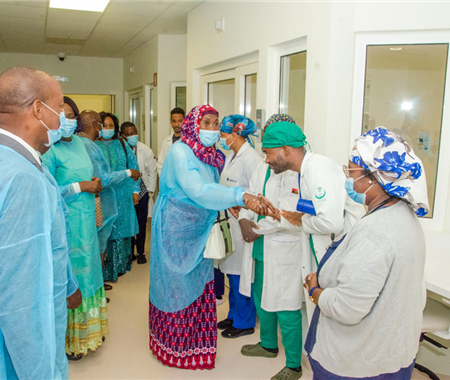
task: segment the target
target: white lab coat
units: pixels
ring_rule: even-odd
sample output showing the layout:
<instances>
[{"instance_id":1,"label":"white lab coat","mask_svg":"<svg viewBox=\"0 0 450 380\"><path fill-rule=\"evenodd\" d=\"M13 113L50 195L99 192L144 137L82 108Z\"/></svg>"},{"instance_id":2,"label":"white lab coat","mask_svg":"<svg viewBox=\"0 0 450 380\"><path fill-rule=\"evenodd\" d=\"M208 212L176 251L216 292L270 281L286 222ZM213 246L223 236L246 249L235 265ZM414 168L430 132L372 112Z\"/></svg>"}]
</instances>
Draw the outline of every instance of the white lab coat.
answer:
<instances>
[{"instance_id":1,"label":"white lab coat","mask_svg":"<svg viewBox=\"0 0 450 380\"><path fill-rule=\"evenodd\" d=\"M162 147L159 153L157 163L157 170L159 177L161 174L161 172L163 164L169 150L169 149L173 143L172 136L173 138L173 134L171 134L171 135L165 138L163 142Z\"/></svg>"},{"instance_id":2,"label":"white lab coat","mask_svg":"<svg viewBox=\"0 0 450 380\"><path fill-rule=\"evenodd\" d=\"M138 162L140 173L142 173L141 179L144 183L148 191L153 194L155 191L157 179L157 173L156 160L153 152L151 148L144 144L138 141L136 148L136 154ZM152 197L150 197L149 202L148 218L152 218L153 207L154 203Z\"/></svg>"},{"instance_id":3,"label":"white lab coat","mask_svg":"<svg viewBox=\"0 0 450 380\"><path fill-rule=\"evenodd\" d=\"M317 268L310 244L310 234L313 241L316 255L319 262L325 253L328 246L332 243L331 234L335 233L335 241L350 230L357 220L361 218L365 212L364 207L349 198L345 189L345 176L340 166L328 157L306 151L301 167L300 182L300 192L301 198L313 201L317 216L306 214L302 217L302 227L295 227L285 219L281 218L281 224L284 228L302 230L302 281L310 272L315 272ZM305 297L309 321L316 306L309 300L309 296L305 289ZM282 208L289 206L282 202Z\"/></svg>"},{"instance_id":4,"label":"white lab coat","mask_svg":"<svg viewBox=\"0 0 450 380\"><path fill-rule=\"evenodd\" d=\"M299 310L302 304L303 280L300 275L302 260L301 233L300 229L284 228L281 223L267 216L257 223L260 228L253 231L264 235L264 273L261 306L264 310L271 312L293 310ZM296 173L287 171L277 175L272 171L266 185L266 197L278 208L285 204L288 211L295 211L296 204L298 199L298 177ZM254 261L252 257L253 243L244 243L244 249L239 292L246 296L251 296L251 287L254 277ZM262 193L268 165L261 161L250 181L250 192L254 194ZM239 216L239 220L245 218L256 223L257 215L251 211L242 209Z\"/></svg>"},{"instance_id":5,"label":"white lab coat","mask_svg":"<svg viewBox=\"0 0 450 380\"><path fill-rule=\"evenodd\" d=\"M236 156L233 150L227 155L222 173L220 179L220 184L229 187L233 187L238 186L243 187L247 192L249 189L250 180L262 159L255 150L251 147L249 143L245 142ZM224 273L234 275L241 275L242 258L244 249L244 243L240 227L238 221L230 213L230 225L232 233L235 250L233 254L220 264L220 270Z\"/></svg>"}]
</instances>

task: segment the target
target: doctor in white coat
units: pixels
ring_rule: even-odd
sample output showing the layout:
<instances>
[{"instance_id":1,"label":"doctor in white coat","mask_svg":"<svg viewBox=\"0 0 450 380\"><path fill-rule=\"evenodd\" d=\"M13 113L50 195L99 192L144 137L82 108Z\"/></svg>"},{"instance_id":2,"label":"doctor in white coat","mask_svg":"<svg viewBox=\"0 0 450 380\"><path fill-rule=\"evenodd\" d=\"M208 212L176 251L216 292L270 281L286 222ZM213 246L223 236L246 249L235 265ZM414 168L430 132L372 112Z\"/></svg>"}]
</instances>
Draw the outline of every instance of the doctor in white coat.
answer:
<instances>
[{"instance_id":1,"label":"doctor in white coat","mask_svg":"<svg viewBox=\"0 0 450 380\"><path fill-rule=\"evenodd\" d=\"M152 217L153 205L153 194L156 188L157 174L156 160L152 149L138 141L138 134L136 126L130 122L124 122L121 126L121 134L126 140L137 157L139 168L141 175L141 187L139 195L139 203L135 206L139 225L139 233L132 240L132 254L134 260L137 257L138 264L145 264L147 261L145 255L145 246L147 219ZM134 247L136 247L137 256L134 255Z\"/></svg>"},{"instance_id":2,"label":"doctor in white coat","mask_svg":"<svg viewBox=\"0 0 450 380\"><path fill-rule=\"evenodd\" d=\"M226 158L220 179L220 184L229 187L241 186L248 192L250 179L253 175L262 159L260 155L256 152L249 136L253 135L256 131L256 124L250 119L240 115L228 115L221 122L221 136L220 143L223 149L230 152ZM244 243L238 220L230 215L230 223L235 251L220 264L220 270L228 276L230 288L229 295L229 312L227 318L218 323L218 328L223 329L222 336L226 338L235 338L253 333L256 321L256 311L252 295L245 296L239 293L239 289Z\"/></svg>"},{"instance_id":3,"label":"doctor in white coat","mask_svg":"<svg viewBox=\"0 0 450 380\"><path fill-rule=\"evenodd\" d=\"M326 247L349 231L352 227L365 213L364 208L349 198L345 189L345 176L341 167L329 158L306 150L306 137L298 126L288 121L273 123L266 128L262 146L262 150L266 155L266 162L278 173L291 170L297 172L297 178L300 190L295 203L299 212L291 211L286 208L281 210L281 223L283 227L297 229L302 231L302 274L303 280L310 273L315 271L318 264L326 251ZM315 306L309 299L309 297L305 297L308 317L310 321ZM283 203L282 207L293 207Z\"/></svg>"},{"instance_id":4,"label":"doctor in white coat","mask_svg":"<svg viewBox=\"0 0 450 380\"><path fill-rule=\"evenodd\" d=\"M301 252L301 231L290 228L284 228L279 220L268 217L259 217L254 213L248 210L241 210L239 215L240 223L245 241L240 284L240 292L245 295L251 294L253 281L253 294L260 325L260 342L256 344L243 346L241 352L245 356L273 358L278 355L278 324L280 328L286 356L286 366L272 378L273 380L284 379L295 380L300 378L302 374L301 362L302 350L302 316L301 309L302 303ZM294 211L298 192L297 174L289 171L278 174L262 161L250 181L250 192L256 194L262 194L278 208L283 207Z\"/></svg>"},{"instance_id":5,"label":"doctor in white coat","mask_svg":"<svg viewBox=\"0 0 450 380\"><path fill-rule=\"evenodd\" d=\"M170 122L174 133L166 137L163 142L162 147L159 153L157 163L157 167L158 175L161 175L162 166L166 157L170 147L177 141L181 138L182 125L185 117L185 111L181 108L177 107L173 109L172 108Z\"/></svg>"}]
</instances>

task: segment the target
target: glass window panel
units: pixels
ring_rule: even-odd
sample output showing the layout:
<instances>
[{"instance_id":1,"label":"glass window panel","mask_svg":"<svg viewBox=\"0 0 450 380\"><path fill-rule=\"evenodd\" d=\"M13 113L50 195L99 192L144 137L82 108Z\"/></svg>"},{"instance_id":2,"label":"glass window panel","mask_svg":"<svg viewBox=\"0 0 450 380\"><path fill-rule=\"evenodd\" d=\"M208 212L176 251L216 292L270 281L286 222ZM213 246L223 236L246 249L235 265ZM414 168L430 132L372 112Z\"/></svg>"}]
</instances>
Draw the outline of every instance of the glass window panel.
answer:
<instances>
[{"instance_id":1,"label":"glass window panel","mask_svg":"<svg viewBox=\"0 0 450 380\"><path fill-rule=\"evenodd\" d=\"M179 86L181 87L176 87L176 103L175 107L179 107L186 111L186 86Z\"/></svg>"},{"instance_id":2,"label":"glass window panel","mask_svg":"<svg viewBox=\"0 0 450 380\"><path fill-rule=\"evenodd\" d=\"M236 113L234 112L235 96L235 79L226 80L208 83L208 103L216 109L219 112L221 120L224 116Z\"/></svg>"},{"instance_id":3,"label":"glass window panel","mask_svg":"<svg viewBox=\"0 0 450 380\"><path fill-rule=\"evenodd\" d=\"M293 117L296 122L296 124L303 128L304 124L305 97L306 79L306 63L307 53L306 51L280 57L281 58L280 83L279 112L282 113L288 114Z\"/></svg>"},{"instance_id":4,"label":"glass window panel","mask_svg":"<svg viewBox=\"0 0 450 380\"><path fill-rule=\"evenodd\" d=\"M427 217L432 217L433 213L441 132L444 94L448 51L448 44L413 44L409 45L375 45L367 46L365 85L362 129L363 133L378 126L383 126L394 131L399 134L411 145L415 152L423 161L427 179L430 212Z\"/></svg>"},{"instance_id":5,"label":"glass window panel","mask_svg":"<svg viewBox=\"0 0 450 380\"><path fill-rule=\"evenodd\" d=\"M255 121L256 117L256 101L257 79L257 74L245 75L245 103L244 116L248 117L254 121Z\"/></svg>"}]
</instances>

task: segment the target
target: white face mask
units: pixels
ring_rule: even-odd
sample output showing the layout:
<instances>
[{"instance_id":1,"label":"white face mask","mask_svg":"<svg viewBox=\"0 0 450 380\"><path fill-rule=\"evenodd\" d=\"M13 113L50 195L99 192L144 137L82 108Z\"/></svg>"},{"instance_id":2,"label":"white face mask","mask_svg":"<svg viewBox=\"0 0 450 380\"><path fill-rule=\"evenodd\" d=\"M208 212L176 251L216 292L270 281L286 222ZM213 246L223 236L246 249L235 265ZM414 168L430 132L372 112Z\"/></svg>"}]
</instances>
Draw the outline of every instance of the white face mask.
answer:
<instances>
[{"instance_id":1,"label":"white face mask","mask_svg":"<svg viewBox=\"0 0 450 380\"><path fill-rule=\"evenodd\" d=\"M48 131L47 133L48 137L48 143L43 144L48 147L50 147L61 139L63 134L62 125L65 123L66 119L64 111L63 111L59 114L50 107L43 102L41 102L43 105L60 117L60 123L59 128L55 130L51 130L42 120L39 120L45 127Z\"/></svg>"}]
</instances>

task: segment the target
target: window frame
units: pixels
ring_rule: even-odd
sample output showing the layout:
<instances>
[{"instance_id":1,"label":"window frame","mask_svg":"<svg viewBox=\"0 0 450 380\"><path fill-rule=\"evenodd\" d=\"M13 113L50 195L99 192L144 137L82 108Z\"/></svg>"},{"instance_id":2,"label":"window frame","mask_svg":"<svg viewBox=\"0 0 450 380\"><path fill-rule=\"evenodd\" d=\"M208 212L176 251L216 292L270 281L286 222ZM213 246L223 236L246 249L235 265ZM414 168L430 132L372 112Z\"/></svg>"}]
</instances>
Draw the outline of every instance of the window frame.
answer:
<instances>
[{"instance_id":1,"label":"window frame","mask_svg":"<svg viewBox=\"0 0 450 380\"><path fill-rule=\"evenodd\" d=\"M450 31L414 31L408 32L400 31L398 32L373 32L356 33L355 38L354 66L352 103L349 146L353 147L355 139L361 134L364 104L365 76L367 46L374 45L399 45L434 44L445 43L450 45ZM450 157L450 150L442 148L450 145L450 112L446 112L446 109L450 109L450 98L449 69L449 61L447 58L447 64L444 91L444 96L441 129L441 136L439 150L435 191L434 212L432 218L421 218L419 219L424 229L432 231L444 231L449 201Z\"/></svg>"}]
</instances>

